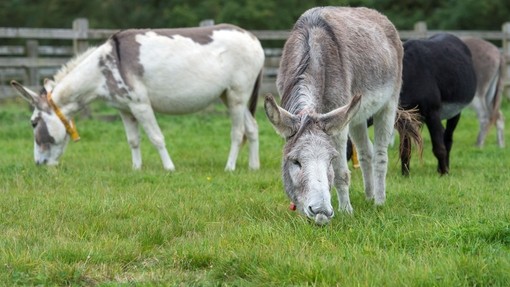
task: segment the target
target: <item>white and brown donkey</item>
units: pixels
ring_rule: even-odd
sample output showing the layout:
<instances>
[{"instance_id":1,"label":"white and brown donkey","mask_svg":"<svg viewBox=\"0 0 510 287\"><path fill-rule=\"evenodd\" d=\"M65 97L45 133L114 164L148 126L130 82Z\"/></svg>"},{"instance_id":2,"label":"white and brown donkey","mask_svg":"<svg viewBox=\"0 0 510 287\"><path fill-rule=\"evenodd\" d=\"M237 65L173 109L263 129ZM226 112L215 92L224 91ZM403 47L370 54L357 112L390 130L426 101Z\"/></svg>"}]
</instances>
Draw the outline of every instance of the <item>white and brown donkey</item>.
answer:
<instances>
[{"instance_id":1,"label":"white and brown donkey","mask_svg":"<svg viewBox=\"0 0 510 287\"><path fill-rule=\"evenodd\" d=\"M258 129L254 116L261 72L264 62L264 53L260 43L254 35L233 25L224 24L215 26L196 28L145 30L127 30L116 33L102 45L89 50L64 66L54 77L54 81L46 80L43 90L38 94L13 81L12 86L35 107L31 120L35 137L34 156L37 164L57 164L67 144L70 135L76 141L79 137L70 118L91 101L98 98L107 102L120 111L131 150L133 168L140 169L142 164L138 123L142 126L151 142L158 151L165 169L171 170L175 168L166 148L164 137L157 123L154 112L173 114L183 114L195 112L203 109L220 97L228 108L232 122L230 151L225 170L234 171L239 150L245 135L249 142L249 168L259 169L258 142Z\"/></svg>"}]
</instances>

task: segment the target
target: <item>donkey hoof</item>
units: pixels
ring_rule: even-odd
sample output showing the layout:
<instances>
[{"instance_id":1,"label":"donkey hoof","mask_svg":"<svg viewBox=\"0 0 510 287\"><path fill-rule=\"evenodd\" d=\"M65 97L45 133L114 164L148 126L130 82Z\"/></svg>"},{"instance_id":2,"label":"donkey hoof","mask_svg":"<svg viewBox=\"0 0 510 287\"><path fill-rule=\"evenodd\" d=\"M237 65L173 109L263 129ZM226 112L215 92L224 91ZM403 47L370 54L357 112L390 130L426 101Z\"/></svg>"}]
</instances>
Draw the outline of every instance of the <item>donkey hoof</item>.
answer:
<instances>
[{"instance_id":1,"label":"donkey hoof","mask_svg":"<svg viewBox=\"0 0 510 287\"><path fill-rule=\"evenodd\" d=\"M351 215L353 214L353 209L350 203L345 205L340 205L339 207L339 211Z\"/></svg>"},{"instance_id":2,"label":"donkey hoof","mask_svg":"<svg viewBox=\"0 0 510 287\"><path fill-rule=\"evenodd\" d=\"M260 164L252 164L254 165L250 165L249 168L250 170L255 171L260 169Z\"/></svg>"},{"instance_id":3,"label":"donkey hoof","mask_svg":"<svg viewBox=\"0 0 510 287\"><path fill-rule=\"evenodd\" d=\"M167 171L174 172L175 170L175 166L173 165L169 166L165 166L164 169Z\"/></svg>"},{"instance_id":4,"label":"donkey hoof","mask_svg":"<svg viewBox=\"0 0 510 287\"><path fill-rule=\"evenodd\" d=\"M385 200L384 196L383 198L375 198L374 203L376 206L380 206L384 205L385 201Z\"/></svg>"},{"instance_id":5,"label":"donkey hoof","mask_svg":"<svg viewBox=\"0 0 510 287\"><path fill-rule=\"evenodd\" d=\"M439 172L440 176L444 176L449 174L449 170L448 169L442 170L438 169L438 174Z\"/></svg>"}]
</instances>

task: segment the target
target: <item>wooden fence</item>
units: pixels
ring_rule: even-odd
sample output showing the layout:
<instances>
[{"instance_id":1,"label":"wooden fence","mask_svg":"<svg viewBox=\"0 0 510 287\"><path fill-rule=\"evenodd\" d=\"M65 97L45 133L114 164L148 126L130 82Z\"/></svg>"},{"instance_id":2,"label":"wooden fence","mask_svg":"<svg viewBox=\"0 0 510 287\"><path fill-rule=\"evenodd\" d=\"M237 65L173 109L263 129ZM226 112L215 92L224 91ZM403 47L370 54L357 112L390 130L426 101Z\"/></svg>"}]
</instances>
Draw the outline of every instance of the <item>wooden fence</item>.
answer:
<instances>
[{"instance_id":1,"label":"wooden fence","mask_svg":"<svg viewBox=\"0 0 510 287\"><path fill-rule=\"evenodd\" d=\"M119 30L105 29L89 29L88 19L75 19L72 29L21 28L0 27L0 39L22 39L27 43L23 46L0 46L0 99L15 96L8 82L13 79L20 81L37 91L43 78L50 77L74 55L84 51L91 45L97 45ZM507 61L504 73L506 89L505 93L510 99L510 21L502 25L502 31L444 31L460 36L473 36L496 42L501 42L501 47ZM262 92L275 92L275 77L281 54L281 48L266 48L265 76ZM428 30L425 22L419 22L415 24L414 30L398 31L402 40L428 37L441 31L435 30ZM282 44L289 35L289 31L256 30L252 31L264 44L274 40ZM73 42L65 46L51 46L39 45L39 40L56 40ZM206 20L200 25L210 25L214 21Z\"/></svg>"}]
</instances>

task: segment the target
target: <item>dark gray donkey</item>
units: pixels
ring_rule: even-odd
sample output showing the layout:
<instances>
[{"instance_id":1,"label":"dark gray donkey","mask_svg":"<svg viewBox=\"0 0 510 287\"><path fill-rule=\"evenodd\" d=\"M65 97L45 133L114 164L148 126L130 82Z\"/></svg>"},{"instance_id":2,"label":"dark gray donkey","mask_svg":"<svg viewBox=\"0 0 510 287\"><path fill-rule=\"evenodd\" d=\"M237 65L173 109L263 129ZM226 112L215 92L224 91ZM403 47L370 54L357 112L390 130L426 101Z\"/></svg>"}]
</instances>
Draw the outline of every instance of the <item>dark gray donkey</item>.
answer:
<instances>
[{"instance_id":1,"label":"dark gray donkey","mask_svg":"<svg viewBox=\"0 0 510 287\"><path fill-rule=\"evenodd\" d=\"M366 197L381 206L386 200L385 183L388 159L387 150L395 121L402 78L402 68L403 48L396 29L387 18L374 10L363 8L320 7L308 10L297 21L284 47L277 82L282 107L279 107L271 95L266 96L265 103L266 114L277 132L287 140L284 147L282 169L285 190L297 209L318 224L327 224L334 214L330 192L334 183L339 197L339 210L348 213L354 212L349 197L350 174L346 158L346 141L349 133L358 150L363 176ZM374 126L374 146L370 141L367 129L367 119L373 116Z\"/></svg>"}]
</instances>

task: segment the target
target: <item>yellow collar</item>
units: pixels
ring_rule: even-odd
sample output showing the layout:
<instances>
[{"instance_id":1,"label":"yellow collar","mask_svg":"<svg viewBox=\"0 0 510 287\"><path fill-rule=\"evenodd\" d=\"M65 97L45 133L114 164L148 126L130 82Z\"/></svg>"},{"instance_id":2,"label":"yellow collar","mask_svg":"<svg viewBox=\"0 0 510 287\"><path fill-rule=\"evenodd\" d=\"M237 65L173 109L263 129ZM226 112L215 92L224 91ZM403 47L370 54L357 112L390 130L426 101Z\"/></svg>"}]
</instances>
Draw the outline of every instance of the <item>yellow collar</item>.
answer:
<instances>
[{"instance_id":1,"label":"yellow collar","mask_svg":"<svg viewBox=\"0 0 510 287\"><path fill-rule=\"evenodd\" d=\"M77 131L74 123L72 119L69 121L53 101L51 96L51 92L47 94L47 98L48 102L58 117L64 125L68 134L69 134L72 139L72 140L76 142L80 140L80 137Z\"/></svg>"}]
</instances>

